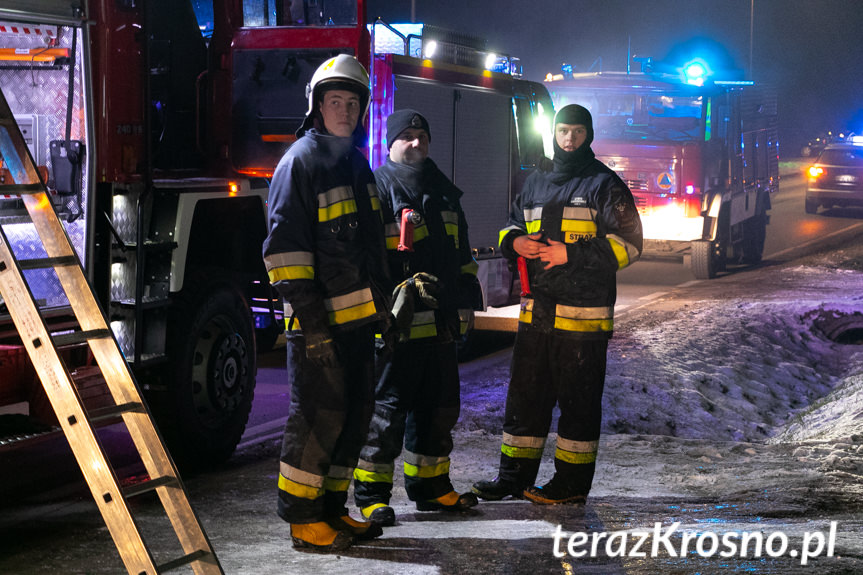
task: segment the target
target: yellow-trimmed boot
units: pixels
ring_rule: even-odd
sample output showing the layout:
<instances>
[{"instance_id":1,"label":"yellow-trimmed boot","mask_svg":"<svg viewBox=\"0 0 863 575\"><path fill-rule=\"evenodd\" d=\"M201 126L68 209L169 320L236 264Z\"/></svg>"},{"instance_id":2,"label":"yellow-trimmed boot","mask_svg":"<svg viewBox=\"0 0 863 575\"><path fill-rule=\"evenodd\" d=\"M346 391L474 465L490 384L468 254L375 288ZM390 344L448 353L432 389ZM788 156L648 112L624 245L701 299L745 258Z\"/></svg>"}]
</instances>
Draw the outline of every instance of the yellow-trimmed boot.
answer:
<instances>
[{"instance_id":1,"label":"yellow-trimmed boot","mask_svg":"<svg viewBox=\"0 0 863 575\"><path fill-rule=\"evenodd\" d=\"M434 499L416 502L416 506L419 511L436 511L440 510L449 511L464 511L478 504L477 496L474 493L468 492L462 494L452 491L444 495Z\"/></svg>"},{"instance_id":2,"label":"yellow-trimmed boot","mask_svg":"<svg viewBox=\"0 0 863 575\"><path fill-rule=\"evenodd\" d=\"M381 527L394 526L395 524L395 514L393 508L383 503L376 503L361 509L362 515L372 523Z\"/></svg>"},{"instance_id":3,"label":"yellow-trimmed boot","mask_svg":"<svg viewBox=\"0 0 863 575\"><path fill-rule=\"evenodd\" d=\"M312 550L324 552L339 551L349 548L353 542L353 536L347 532L334 529L324 521L305 524L291 524L291 535L294 548Z\"/></svg>"},{"instance_id":4,"label":"yellow-trimmed boot","mask_svg":"<svg viewBox=\"0 0 863 575\"><path fill-rule=\"evenodd\" d=\"M346 514L338 517L327 519L327 524L336 530L347 533L358 540L369 540L380 536L383 532L382 527L370 521L360 521L353 518L350 515Z\"/></svg>"}]
</instances>

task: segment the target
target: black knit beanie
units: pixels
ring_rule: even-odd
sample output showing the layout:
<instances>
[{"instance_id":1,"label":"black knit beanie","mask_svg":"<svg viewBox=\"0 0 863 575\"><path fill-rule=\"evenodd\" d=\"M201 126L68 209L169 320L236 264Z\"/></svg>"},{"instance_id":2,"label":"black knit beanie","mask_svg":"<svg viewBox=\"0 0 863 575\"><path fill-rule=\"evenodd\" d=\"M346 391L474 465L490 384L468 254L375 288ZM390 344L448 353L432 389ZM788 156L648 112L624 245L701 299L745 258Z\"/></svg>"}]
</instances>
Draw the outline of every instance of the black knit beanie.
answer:
<instances>
[{"instance_id":1,"label":"black knit beanie","mask_svg":"<svg viewBox=\"0 0 863 575\"><path fill-rule=\"evenodd\" d=\"M428 122L424 116L415 110L411 109L403 109L394 112L388 116L386 123L387 129L386 137L388 149L392 146L392 142L396 140L401 133L410 128L422 129L425 130L429 137L429 141L431 141L431 136Z\"/></svg>"}]
</instances>

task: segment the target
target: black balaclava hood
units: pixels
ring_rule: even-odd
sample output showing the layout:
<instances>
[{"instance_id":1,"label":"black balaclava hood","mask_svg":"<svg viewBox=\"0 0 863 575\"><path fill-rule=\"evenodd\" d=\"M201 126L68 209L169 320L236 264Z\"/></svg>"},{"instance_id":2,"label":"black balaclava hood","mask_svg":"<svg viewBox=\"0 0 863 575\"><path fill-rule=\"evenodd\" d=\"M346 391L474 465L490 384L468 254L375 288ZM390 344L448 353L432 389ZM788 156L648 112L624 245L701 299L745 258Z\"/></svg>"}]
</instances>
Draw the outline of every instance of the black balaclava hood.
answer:
<instances>
[{"instance_id":1,"label":"black balaclava hood","mask_svg":"<svg viewBox=\"0 0 863 575\"><path fill-rule=\"evenodd\" d=\"M570 104L558 111L554 120L555 131L553 135L554 163L554 172L570 177L575 176L594 159L595 155L590 146L594 137L594 133L591 114L586 108L576 104ZM587 136L584 142L576 149L570 152L565 151L558 145L556 137L556 125L561 123L572 125L581 124L587 128Z\"/></svg>"}]
</instances>

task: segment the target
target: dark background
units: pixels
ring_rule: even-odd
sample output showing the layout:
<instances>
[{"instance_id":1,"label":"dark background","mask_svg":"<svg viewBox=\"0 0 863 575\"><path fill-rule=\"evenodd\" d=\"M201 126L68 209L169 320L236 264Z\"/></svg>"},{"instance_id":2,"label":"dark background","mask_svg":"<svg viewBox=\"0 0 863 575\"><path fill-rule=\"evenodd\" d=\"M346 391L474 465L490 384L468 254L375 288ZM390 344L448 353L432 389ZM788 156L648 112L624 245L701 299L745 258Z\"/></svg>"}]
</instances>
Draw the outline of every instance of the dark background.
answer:
<instances>
[{"instance_id":1,"label":"dark background","mask_svg":"<svg viewBox=\"0 0 863 575\"><path fill-rule=\"evenodd\" d=\"M389 23L410 22L413 9L416 21L486 38L489 49L521 58L526 79L542 80L548 72L558 73L563 62L573 65L575 72L598 71L600 57L603 71L625 71L629 45L632 55L662 60L682 47L709 46L717 58L727 57L745 78L775 85L779 94L781 156L796 157L807 140L826 130L863 132L863 0L421 0L367 0L367 15L370 21L379 16ZM754 12L750 70L750 13L754 5ZM641 67L633 62L631 70L636 73Z\"/></svg>"}]
</instances>

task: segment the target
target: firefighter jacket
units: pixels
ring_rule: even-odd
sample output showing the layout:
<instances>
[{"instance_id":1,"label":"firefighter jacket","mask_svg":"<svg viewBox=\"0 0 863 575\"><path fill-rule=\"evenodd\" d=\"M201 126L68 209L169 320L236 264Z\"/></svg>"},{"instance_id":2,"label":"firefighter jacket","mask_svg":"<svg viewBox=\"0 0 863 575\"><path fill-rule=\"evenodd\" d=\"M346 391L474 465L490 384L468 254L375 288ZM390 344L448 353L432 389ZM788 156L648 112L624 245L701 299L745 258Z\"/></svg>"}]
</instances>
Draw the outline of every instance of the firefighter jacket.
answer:
<instances>
[{"instance_id":1,"label":"firefighter jacket","mask_svg":"<svg viewBox=\"0 0 863 575\"><path fill-rule=\"evenodd\" d=\"M437 311L430 308L419 297L414 303L414 312L410 330L410 340L434 337L444 339L464 333L481 296L476 275L478 265L472 256L468 236L468 226L460 204L461 191L440 171L432 160L427 158L422 164L414 165L397 163L388 158L386 162L375 171L375 177L386 212L393 214L394 220L386 226L387 244L391 273L395 284L420 272L425 272L438 278L441 282ZM399 244L403 212L413 210L421 216L419 222L413 225L413 251L399 251Z\"/></svg>"},{"instance_id":2,"label":"firefighter jacket","mask_svg":"<svg viewBox=\"0 0 863 575\"><path fill-rule=\"evenodd\" d=\"M391 286L387 268L382 214L373 175L366 159L349 138L336 137L311 129L291 146L280 161L274 173L269 194L269 234L264 243L263 252L270 281L278 290L286 302L286 325L293 311L307 332L330 329L342 331L388 317L388 296Z\"/></svg>"},{"instance_id":3,"label":"firefighter jacket","mask_svg":"<svg viewBox=\"0 0 863 575\"><path fill-rule=\"evenodd\" d=\"M553 168L543 166L528 177L520 194L513 205L507 227L500 232L503 255L514 263L518 257L512 246L514 239L520 235L544 232L544 238L566 243L567 263L544 270L546 263L538 259L526 259L530 293L522 298L520 321L522 326L584 339L610 338L613 330L613 308L616 298L616 272L637 260L642 251L642 227L631 192L620 178L591 154L574 169L560 170L557 160Z\"/></svg>"}]
</instances>

